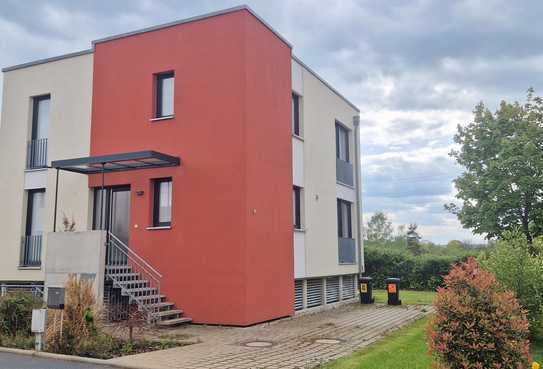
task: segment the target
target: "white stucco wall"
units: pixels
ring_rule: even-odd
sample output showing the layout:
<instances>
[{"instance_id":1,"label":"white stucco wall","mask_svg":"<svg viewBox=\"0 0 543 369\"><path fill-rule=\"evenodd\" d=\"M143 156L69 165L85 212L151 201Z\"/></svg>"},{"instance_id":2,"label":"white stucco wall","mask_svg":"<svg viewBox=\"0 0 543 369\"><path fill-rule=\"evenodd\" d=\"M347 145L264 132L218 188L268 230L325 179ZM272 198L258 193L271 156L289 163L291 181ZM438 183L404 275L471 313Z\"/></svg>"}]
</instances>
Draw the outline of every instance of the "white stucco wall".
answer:
<instances>
[{"instance_id":1,"label":"white stucco wall","mask_svg":"<svg viewBox=\"0 0 543 369\"><path fill-rule=\"evenodd\" d=\"M46 174L40 173L25 174L26 153L27 141L31 135L32 96L51 94L50 124L48 138L48 164L53 160L85 156L89 155L92 88L93 54L86 54L15 70L4 73L3 96L0 131L0 192L2 199L0 206L0 281L40 281L44 279L43 268L45 249L47 245L46 233L53 229L53 217L55 174L53 170L47 170ZM46 185L44 220L44 242L42 248L42 269L18 269L21 238L24 233L26 210L25 186L33 188L44 181ZM76 230L87 230L89 226L89 194L86 176L62 172L60 178L57 228L61 225L63 213L76 221Z\"/></svg>"},{"instance_id":2,"label":"white stucco wall","mask_svg":"<svg viewBox=\"0 0 543 369\"><path fill-rule=\"evenodd\" d=\"M303 141L293 139L294 151L294 183L304 188L303 213L304 232L296 232L294 236L295 246L295 274L297 278L357 273L359 264L340 265L338 261L337 197L353 202L353 237L357 238L357 227L359 220L356 213L356 188L338 184L336 179L335 122L339 121L351 130L350 139L350 157L354 165L355 151L353 117L359 113L302 65L293 60L292 75L293 91L302 96L301 108L302 112ZM303 158L298 152L303 149ZM302 175L295 170L304 170ZM358 250L361 244L356 240ZM303 166L295 163L302 162Z\"/></svg>"}]
</instances>

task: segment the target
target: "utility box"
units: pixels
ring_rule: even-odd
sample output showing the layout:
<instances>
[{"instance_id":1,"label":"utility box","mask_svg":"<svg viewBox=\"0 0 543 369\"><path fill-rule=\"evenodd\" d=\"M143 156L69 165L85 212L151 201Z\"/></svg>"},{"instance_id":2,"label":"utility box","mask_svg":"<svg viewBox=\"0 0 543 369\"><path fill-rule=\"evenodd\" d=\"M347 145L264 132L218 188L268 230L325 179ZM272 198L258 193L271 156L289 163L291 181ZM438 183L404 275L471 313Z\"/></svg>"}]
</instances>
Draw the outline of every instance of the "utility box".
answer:
<instances>
[{"instance_id":1,"label":"utility box","mask_svg":"<svg viewBox=\"0 0 543 369\"><path fill-rule=\"evenodd\" d=\"M56 287L48 287L47 290L47 307L51 309L64 309L65 301L65 290L64 288Z\"/></svg>"},{"instance_id":2,"label":"utility box","mask_svg":"<svg viewBox=\"0 0 543 369\"><path fill-rule=\"evenodd\" d=\"M385 281L387 290L388 300L388 305L401 305L401 301L399 297L400 287L400 279L398 278L387 278Z\"/></svg>"},{"instance_id":3,"label":"utility box","mask_svg":"<svg viewBox=\"0 0 543 369\"><path fill-rule=\"evenodd\" d=\"M372 278L370 277L361 277L359 278L359 282L360 300L361 304L370 304L374 303L374 299L372 296Z\"/></svg>"},{"instance_id":4,"label":"utility box","mask_svg":"<svg viewBox=\"0 0 543 369\"><path fill-rule=\"evenodd\" d=\"M47 309L34 309L32 310L31 331L33 333L40 333L40 334L45 332L47 317Z\"/></svg>"}]
</instances>

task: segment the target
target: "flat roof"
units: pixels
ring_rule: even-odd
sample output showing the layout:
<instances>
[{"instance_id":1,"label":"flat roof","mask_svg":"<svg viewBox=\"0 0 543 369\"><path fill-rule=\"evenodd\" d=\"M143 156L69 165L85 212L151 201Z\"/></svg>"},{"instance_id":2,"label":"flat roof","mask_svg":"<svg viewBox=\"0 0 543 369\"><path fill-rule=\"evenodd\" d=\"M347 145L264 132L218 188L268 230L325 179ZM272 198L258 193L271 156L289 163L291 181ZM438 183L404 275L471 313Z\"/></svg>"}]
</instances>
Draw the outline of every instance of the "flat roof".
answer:
<instances>
[{"instance_id":1,"label":"flat roof","mask_svg":"<svg viewBox=\"0 0 543 369\"><path fill-rule=\"evenodd\" d=\"M92 174L117 172L133 170L150 169L165 167L180 166L180 158L154 151L140 151L134 152L93 156L52 161L51 168L89 175Z\"/></svg>"},{"instance_id":2,"label":"flat roof","mask_svg":"<svg viewBox=\"0 0 543 369\"><path fill-rule=\"evenodd\" d=\"M246 10L256 18L282 41L292 49L293 46L277 31L247 5L242 5L188 18L162 24L125 33L110 36L92 41L93 48L85 50L33 61L6 67L2 69L2 72L6 72L65 59L93 53L96 44L154 31L183 24L197 21L238 11L242 10ZM299 63L304 68L318 79L327 87L350 106L358 112L360 112L359 108L340 93L319 75L296 56L292 54L292 59Z\"/></svg>"}]
</instances>

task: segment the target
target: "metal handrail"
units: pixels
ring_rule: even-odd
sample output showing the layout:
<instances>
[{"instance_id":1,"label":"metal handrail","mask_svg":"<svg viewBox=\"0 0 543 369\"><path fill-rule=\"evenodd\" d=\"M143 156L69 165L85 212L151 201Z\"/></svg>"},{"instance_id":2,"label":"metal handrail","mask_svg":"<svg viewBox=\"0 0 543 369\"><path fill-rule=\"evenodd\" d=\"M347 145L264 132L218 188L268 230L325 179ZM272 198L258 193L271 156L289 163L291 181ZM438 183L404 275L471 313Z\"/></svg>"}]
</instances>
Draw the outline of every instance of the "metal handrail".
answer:
<instances>
[{"instance_id":1,"label":"metal handrail","mask_svg":"<svg viewBox=\"0 0 543 369\"><path fill-rule=\"evenodd\" d=\"M132 250L117 237L108 231L107 245L106 268L106 276L111 279L115 287L120 288L122 293L128 296L130 300L136 302L139 308L147 312L148 322L154 322L158 318L157 314L160 310L152 300L157 300L156 303L160 303L160 287L162 275L146 261L140 256ZM126 285L139 283L127 277L122 277L123 272L116 273L114 268L108 270L108 267L119 267L120 271L125 267L130 269L140 277L144 284L149 284L149 288L156 291L157 299L144 298L154 295L139 295L131 289L126 287Z\"/></svg>"},{"instance_id":2,"label":"metal handrail","mask_svg":"<svg viewBox=\"0 0 543 369\"><path fill-rule=\"evenodd\" d=\"M47 166L47 146L48 142L47 138L42 138L38 139L33 139L28 141L27 148L27 159L26 168L29 169L43 168Z\"/></svg>"}]
</instances>

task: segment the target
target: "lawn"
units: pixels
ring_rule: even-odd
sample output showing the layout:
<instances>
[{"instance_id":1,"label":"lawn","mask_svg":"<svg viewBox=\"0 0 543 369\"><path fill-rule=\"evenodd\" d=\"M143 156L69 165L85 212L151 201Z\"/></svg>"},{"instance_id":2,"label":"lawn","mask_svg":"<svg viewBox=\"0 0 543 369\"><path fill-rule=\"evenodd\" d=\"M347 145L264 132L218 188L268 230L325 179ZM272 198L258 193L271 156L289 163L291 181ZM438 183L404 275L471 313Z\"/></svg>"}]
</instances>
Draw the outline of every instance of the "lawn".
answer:
<instances>
[{"instance_id":1,"label":"lawn","mask_svg":"<svg viewBox=\"0 0 543 369\"><path fill-rule=\"evenodd\" d=\"M350 356L339 359L323 366L322 369L390 369L394 368L409 369L432 369L432 361L427 352L426 335L426 327L428 323L428 318L424 318L396 331L391 332L388 336L374 344L357 352ZM400 296L404 304L430 304L433 300L435 292L400 291ZM531 349L533 359L539 363L543 362L543 333L532 342ZM378 290L373 292L377 302L386 304L386 292Z\"/></svg>"}]
</instances>

